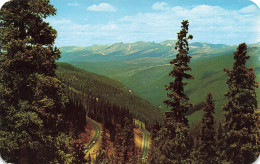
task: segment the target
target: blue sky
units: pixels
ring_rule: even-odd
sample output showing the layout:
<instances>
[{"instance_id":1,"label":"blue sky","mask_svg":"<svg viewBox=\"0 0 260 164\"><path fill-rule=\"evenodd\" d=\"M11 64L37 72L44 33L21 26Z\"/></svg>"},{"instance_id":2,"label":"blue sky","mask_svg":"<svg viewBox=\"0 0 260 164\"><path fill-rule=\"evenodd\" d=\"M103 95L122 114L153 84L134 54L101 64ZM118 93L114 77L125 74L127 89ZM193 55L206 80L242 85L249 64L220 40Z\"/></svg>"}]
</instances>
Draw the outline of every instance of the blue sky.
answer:
<instances>
[{"instance_id":1,"label":"blue sky","mask_svg":"<svg viewBox=\"0 0 260 164\"><path fill-rule=\"evenodd\" d=\"M59 32L56 41L56 46L66 46L70 45L79 46L89 46L95 44L112 44L118 42L154 41L159 42L169 39L176 39L176 34L180 29L181 20L186 19L190 21L189 33L194 36L193 41L207 42L212 43L220 43L236 45L242 42L251 43L260 42L260 9L252 2L248 0L165 0L161 1L153 0L61 0L51 0L51 2L57 10L57 15L47 18L47 21Z\"/></svg>"}]
</instances>

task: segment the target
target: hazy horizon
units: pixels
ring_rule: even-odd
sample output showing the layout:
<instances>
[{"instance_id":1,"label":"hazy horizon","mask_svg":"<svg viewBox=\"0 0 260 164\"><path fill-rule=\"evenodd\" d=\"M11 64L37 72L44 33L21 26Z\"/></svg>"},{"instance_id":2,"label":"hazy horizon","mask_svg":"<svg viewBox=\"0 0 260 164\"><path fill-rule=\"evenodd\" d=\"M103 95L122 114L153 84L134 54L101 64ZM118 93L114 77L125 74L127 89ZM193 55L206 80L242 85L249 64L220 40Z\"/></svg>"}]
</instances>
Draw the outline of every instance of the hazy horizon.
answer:
<instances>
[{"instance_id":1,"label":"hazy horizon","mask_svg":"<svg viewBox=\"0 0 260 164\"><path fill-rule=\"evenodd\" d=\"M112 45L121 43L126 44L133 44L139 42L157 43L158 44L163 42L166 41L170 40L171 41L178 41L174 39L166 39L166 40L158 42L154 41L141 41L143 40L132 42L117 42L109 44L100 44L84 45L71 45L57 46L61 48L62 47L84 47L99 46L110 46ZM195 43L211 44L221 44L230 46L237 46L243 42L237 44L233 44L231 45L231 44L215 43L206 42L194 41L192 41L191 39L190 44ZM251 43L247 43L245 42L247 45L260 44L260 42Z\"/></svg>"}]
</instances>

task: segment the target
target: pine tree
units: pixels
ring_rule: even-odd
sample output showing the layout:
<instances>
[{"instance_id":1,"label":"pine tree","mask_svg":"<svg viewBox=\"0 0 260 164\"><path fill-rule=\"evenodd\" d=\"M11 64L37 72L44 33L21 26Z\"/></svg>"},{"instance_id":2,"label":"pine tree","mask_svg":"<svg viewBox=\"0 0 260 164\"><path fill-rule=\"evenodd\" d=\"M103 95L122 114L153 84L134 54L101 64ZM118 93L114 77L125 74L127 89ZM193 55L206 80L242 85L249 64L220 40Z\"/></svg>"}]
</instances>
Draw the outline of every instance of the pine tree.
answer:
<instances>
[{"instance_id":1,"label":"pine tree","mask_svg":"<svg viewBox=\"0 0 260 164\"><path fill-rule=\"evenodd\" d=\"M124 158L124 163L137 163L135 162L136 160L135 145L134 140L133 123L130 119L126 117L124 122L125 122L124 126L122 130L122 137L123 139L122 144L124 151L123 150Z\"/></svg>"},{"instance_id":2,"label":"pine tree","mask_svg":"<svg viewBox=\"0 0 260 164\"><path fill-rule=\"evenodd\" d=\"M99 164L109 164L110 162L110 161L107 156L106 153L107 152L103 149L100 149L98 155L97 155L94 163Z\"/></svg>"},{"instance_id":3,"label":"pine tree","mask_svg":"<svg viewBox=\"0 0 260 164\"><path fill-rule=\"evenodd\" d=\"M115 153L115 158L114 156L115 161L114 162L118 164L123 163L124 157L123 159L123 154L122 139L123 141L121 129L120 125L116 125L115 138L113 145Z\"/></svg>"},{"instance_id":4,"label":"pine tree","mask_svg":"<svg viewBox=\"0 0 260 164\"><path fill-rule=\"evenodd\" d=\"M204 164L217 163L216 146L216 131L214 125L215 123L213 114L214 112L214 103L212 99L213 99L211 93L209 93L206 98L206 102L203 102L205 106L204 105L203 111L205 112L202 118L200 133L200 138L199 155L199 159L200 163Z\"/></svg>"},{"instance_id":5,"label":"pine tree","mask_svg":"<svg viewBox=\"0 0 260 164\"><path fill-rule=\"evenodd\" d=\"M220 121L218 128L217 135L217 153L219 157L219 160L224 160L224 158L223 158L225 153L225 149L224 138L224 132L223 125Z\"/></svg>"},{"instance_id":6,"label":"pine tree","mask_svg":"<svg viewBox=\"0 0 260 164\"><path fill-rule=\"evenodd\" d=\"M133 123L129 118L125 117L124 125L121 129L121 126L118 125L116 130L115 143L114 141L115 155L115 159L117 163L136 163L137 158L136 156L136 152L134 140L133 125Z\"/></svg>"},{"instance_id":7,"label":"pine tree","mask_svg":"<svg viewBox=\"0 0 260 164\"><path fill-rule=\"evenodd\" d=\"M103 126L103 131L101 135L102 135L102 143L100 149L106 150L105 151L107 155L108 153L108 146L107 142L108 138L106 134L107 132L108 134L108 130Z\"/></svg>"},{"instance_id":8,"label":"pine tree","mask_svg":"<svg viewBox=\"0 0 260 164\"><path fill-rule=\"evenodd\" d=\"M165 127L161 127L160 129L154 137L153 136L151 143L152 141L149 151L148 162L152 164L154 163L159 164L168 164L172 163L169 158L169 154L171 153L171 149L172 149L170 144L169 143L170 140L169 137L168 129Z\"/></svg>"},{"instance_id":9,"label":"pine tree","mask_svg":"<svg viewBox=\"0 0 260 164\"><path fill-rule=\"evenodd\" d=\"M56 67L55 61L60 57L60 52L53 44L56 37L57 33L48 23L44 22L45 17L56 14L56 10L49 2L49 0L29 0L23 1L15 0L7 3L1 8L0 15L0 45L1 43L0 57L0 115L1 126L0 131L0 148L2 158L9 162L18 163L24 161L30 161L30 163L53 162L59 163L72 162L72 157L69 152L72 139L67 133L68 125L64 119L63 113L67 100L63 92L63 85L56 77L55 73Z\"/></svg>"},{"instance_id":10,"label":"pine tree","mask_svg":"<svg viewBox=\"0 0 260 164\"><path fill-rule=\"evenodd\" d=\"M182 22L181 30L178 34L178 40L176 43L175 49L178 50L178 55L177 53L176 58L170 61L170 64L174 65L174 66L173 70L168 75L174 78L174 82L170 82L170 83L167 87L166 85L166 90L170 91L171 92L167 94L168 98L164 102L167 106L171 108L171 112L172 112L171 116L176 123L180 123L185 126L188 127L188 121L185 115L193 106L189 101L189 99L187 95L185 95L184 91L184 87L188 83L183 81L186 79L189 80L189 79L193 79L193 76L185 72L190 71L191 71L191 69L188 65L190 62L191 56L188 56L189 47L188 43L188 39L192 39L194 37L190 34L187 38L189 22L186 20Z\"/></svg>"},{"instance_id":11,"label":"pine tree","mask_svg":"<svg viewBox=\"0 0 260 164\"><path fill-rule=\"evenodd\" d=\"M71 151L74 151L70 154L73 154L73 163L80 164L84 164L88 162L89 161L85 159L84 147L82 142L80 141L78 141L74 140L73 150Z\"/></svg>"},{"instance_id":12,"label":"pine tree","mask_svg":"<svg viewBox=\"0 0 260 164\"><path fill-rule=\"evenodd\" d=\"M178 35L178 40L176 43L175 49L178 50L178 55L177 53L176 58L170 61L170 64L174 65L173 70L168 75L174 78L174 82L170 82L169 86L166 86L166 90L171 91L167 94L168 98L164 102L167 106L171 108L171 112L168 113L166 117L167 117L168 121L166 122L166 126L169 132L169 145L165 147L170 147L171 151L166 157L173 162L181 162L188 161L192 147L193 141L189 131L188 121L185 115L188 111L192 109L193 106L189 100L188 96L184 94L184 86L188 84L185 80L193 79L193 76L187 73L187 71L192 71L188 64L189 64L191 58L188 54L189 48L188 40L193 38L192 34L187 37L188 31L189 22L185 19L182 23L181 29Z\"/></svg>"},{"instance_id":13,"label":"pine tree","mask_svg":"<svg viewBox=\"0 0 260 164\"><path fill-rule=\"evenodd\" d=\"M109 152L107 151L109 151L107 142L108 138L106 134L107 132L108 134L108 130L103 126L102 138L102 142L99 150L99 153L96 160L97 163L109 163L110 161L109 156Z\"/></svg>"},{"instance_id":14,"label":"pine tree","mask_svg":"<svg viewBox=\"0 0 260 164\"><path fill-rule=\"evenodd\" d=\"M243 43L238 46L236 53L234 51L234 59L235 61L231 70L227 69L224 69L228 76L227 82L229 90L225 95L228 99L227 103L224 105L223 109L225 112L225 122L224 126L225 132L225 157L228 162L237 164L242 163L251 163L256 160L259 154L259 146L257 142L258 129L256 124L257 120L255 113L257 106L256 92L255 90L258 86L255 80L255 76L253 68L246 68L246 61L251 57L246 56L247 52L247 45Z\"/></svg>"}]
</instances>

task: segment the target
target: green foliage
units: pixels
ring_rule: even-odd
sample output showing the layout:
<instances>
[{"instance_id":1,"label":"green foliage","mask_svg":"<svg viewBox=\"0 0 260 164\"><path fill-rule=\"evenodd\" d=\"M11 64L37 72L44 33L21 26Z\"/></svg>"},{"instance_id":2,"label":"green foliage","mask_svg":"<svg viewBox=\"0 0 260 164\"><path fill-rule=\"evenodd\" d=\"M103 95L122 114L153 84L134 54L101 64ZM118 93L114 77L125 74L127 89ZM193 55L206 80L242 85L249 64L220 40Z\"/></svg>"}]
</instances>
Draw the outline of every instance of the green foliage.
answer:
<instances>
[{"instance_id":1,"label":"green foliage","mask_svg":"<svg viewBox=\"0 0 260 164\"><path fill-rule=\"evenodd\" d=\"M231 70L227 69L224 69L228 76L227 82L229 90L225 95L228 99L227 103L224 105L223 109L225 112L225 122L224 126L225 132L225 159L232 163L250 163L256 160L259 154L259 145L257 142L258 134L258 130L256 122L257 118L255 114L255 111L257 107L256 92L255 90L258 86L255 80L254 68L246 68L246 62L250 57L246 55L247 53L247 46L244 42L238 46L236 53L234 51L234 59L235 61Z\"/></svg>"},{"instance_id":2,"label":"green foliage","mask_svg":"<svg viewBox=\"0 0 260 164\"><path fill-rule=\"evenodd\" d=\"M171 111L166 113L166 117L165 126L159 131L157 135L153 136L154 145L156 145L155 152L150 155L150 163L163 163L167 164L174 163L191 163L191 158L190 156L193 145L193 139L190 134L188 121L185 115L193 106L189 101L188 95L187 97L184 92L184 86L188 84L182 80L189 79L193 79L193 76L185 72L192 70L188 65L190 62L190 56L188 56L189 47L188 44L188 39L192 39L192 35L187 36L189 23L187 20L182 22L181 30L178 34L178 40L175 49L177 49L179 53L177 54L175 59L171 60L170 64L174 64L173 70L168 75L174 78L174 82L170 82L170 84L165 89L171 91L167 94L168 98L163 102L170 107Z\"/></svg>"},{"instance_id":3,"label":"green foliage","mask_svg":"<svg viewBox=\"0 0 260 164\"><path fill-rule=\"evenodd\" d=\"M134 118L141 120L144 122L150 123L157 120L162 122L163 118L163 113L157 108L153 107L151 104L144 100L139 97L128 88L121 84L121 83L103 76L91 73L75 67L69 64L63 63L58 63L57 76L66 84L68 89L75 95L74 98L76 98L78 102L82 102L87 105L89 100L89 96L99 101L94 102L96 103L100 103L100 101L107 104L111 106L115 105L119 107L119 108L128 109L131 114L132 114ZM88 107L85 105L86 110Z\"/></svg>"},{"instance_id":4,"label":"green foliage","mask_svg":"<svg viewBox=\"0 0 260 164\"><path fill-rule=\"evenodd\" d=\"M166 127L162 127L152 139L152 143L149 154L149 158L148 159L151 164L155 163L162 164L183 163L191 163L190 151L191 151L193 146L193 142L192 138L189 133L189 128L185 127L182 125L178 123L176 123L174 128L175 130L174 132L171 132ZM172 137L173 133L176 135Z\"/></svg>"},{"instance_id":5,"label":"green foliage","mask_svg":"<svg viewBox=\"0 0 260 164\"><path fill-rule=\"evenodd\" d=\"M133 123L130 119L126 117L124 121L124 123L123 127L117 126L116 134L115 139L114 145L115 151L115 159L116 163L136 163L137 161L137 157L134 140Z\"/></svg>"},{"instance_id":6,"label":"green foliage","mask_svg":"<svg viewBox=\"0 0 260 164\"><path fill-rule=\"evenodd\" d=\"M189 47L188 44L188 39L193 39L192 34L187 37L189 22L187 21L183 21L182 24L182 28L180 32L178 34L178 42L177 40L175 49L177 49L179 53L177 54L175 59L171 60L170 64L174 65L174 66L173 70L169 73L169 76L174 77L174 82L170 82L170 83L165 89L170 91L171 92L167 94L168 100L167 98L164 102L171 110L171 118L177 123L182 123L184 127L185 126L188 126L188 121L185 115L193 106L189 101L188 95L187 97L184 92L184 86L188 84L182 80L189 79L193 79L193 76L185 72L187 71L191 71L191 69L188 65L190 62L191 56L188 56Z\"/></svg>"},{"instance_id":7,"label":"green foliage","mask_svg":"<svg viewBox=\"0 0 260 164\"><path fill-rule=\"evenodd\" d=\"M167 94L168 98L164 102L171 110L167 116L169 123L166 120L166 126L170 132L170 137L169 144L171 151L174 155L170 155L170 157L166 157L170 160L173 160L179 162L189 160L189 156L191 151L193 142L191 137L189 133L189 126L188 121L185 115L193 106L189 101L188 95L187 97L184 92L184 86L188 84L182 80L187 79L193 79L193 76L185 72L192 70L188 65L190 62L191 57L187 55L189 50L188 39L193 39L192 35L187 36L189 23L187 20L182 22L181 30L178 34L178 39L175 49L179 50L175 59L171 60L170 64L174 64L173 70L169 74L169 76L174 77L174 82L170 82L169 86L166 86L166 90L171 91Z\"/></svg>"},{"instance_id":8,"label":"green foliage","mask_svg":"<svg viewBox=\"0 0 260 164\"><path fill-rule=\"evenodd\" d=\"M56 77L55 72L56 66L55 61L60 57L60 53L58 49L52 45L56 37L57 33L48 23L44 22L45 17L56 14L56 9L50 4L48 0L36 0L18 1L7 2L0 11L0 42L1 46L0 55L0 111L1 115L0 142L1 155L6 161L17 163L23 162L38 163L44 162L69 163L74 159L70 153L72 140L67 131L68 124L64 119L63 111L65 110L65 104L67 100L63 92L63 85Z\"/></svg>"},{"instance_id":9,"label":"green foliage","mask_svg":"<svg viewBox=\"0 0 260 164\"><path fill-rule=\"evenodd\" d=\"M103 149L102 148L99 152L99 153L94 162L96 164L109 164L110 163L110 159L108 158L105 150Z\"/></svg>"},{"instance_id":10,"label":"green foliage","mask_svg":"<svg viewBox=\"0 0 260 164\"><path fill-rule=\"evenodd\" d=\"M214 112L214 105L212 95L213 94L209 93L206 98L206 102L204 102L203 101L204 105L203 111L205 112L202 118L200 133L200 140L198 152L199 152L199 163L205 164L216 163L217 163L217 158L216 139L216 131L214 126L214 122L215 123L213 114Z\"/></svg>"}]
</instances>

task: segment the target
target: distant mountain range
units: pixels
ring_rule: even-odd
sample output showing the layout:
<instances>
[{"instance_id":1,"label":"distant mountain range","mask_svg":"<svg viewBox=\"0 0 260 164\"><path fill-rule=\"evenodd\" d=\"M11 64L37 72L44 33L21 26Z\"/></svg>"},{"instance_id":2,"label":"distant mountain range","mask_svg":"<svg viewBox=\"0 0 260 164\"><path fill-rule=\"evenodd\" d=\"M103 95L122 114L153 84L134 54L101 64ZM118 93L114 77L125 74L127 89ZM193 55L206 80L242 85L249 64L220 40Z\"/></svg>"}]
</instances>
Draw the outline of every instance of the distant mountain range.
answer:
<instances>
[{"instance_id":1,"label":"distant mountain range","mask_svg":"<svg viewBox=\"0 0 260 164\"><path fill-rule=\"evenodd\" d=\"M61 47L60 49L62 53L62 58L58 61L63 62L84 62L82 61L90 62L113 61L120 61L125 60L136 59L146 57L160 57L171 58L176 55L177 51L174 49L176 40L167 40L160 43L139 41L134 43L117 43L110 45L95 45L87 47L69 46ZM223 53L227 53L234 52L237 46L231 46L223 44L213 44L207 43L195 42L190 44L190 49L189 53L194 59L201 58L205 58L211 56L215 56Z\"/></svg>"}]
</instances>

